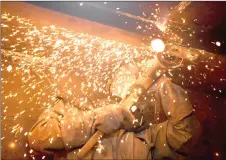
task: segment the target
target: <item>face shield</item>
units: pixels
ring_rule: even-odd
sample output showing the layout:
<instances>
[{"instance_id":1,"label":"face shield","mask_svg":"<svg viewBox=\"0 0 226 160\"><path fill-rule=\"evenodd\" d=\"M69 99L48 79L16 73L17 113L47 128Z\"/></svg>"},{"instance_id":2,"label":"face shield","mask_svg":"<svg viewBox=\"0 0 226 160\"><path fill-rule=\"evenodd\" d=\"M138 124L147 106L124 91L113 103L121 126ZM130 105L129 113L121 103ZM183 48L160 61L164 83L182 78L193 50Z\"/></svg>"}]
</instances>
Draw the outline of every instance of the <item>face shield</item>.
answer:
<instances>
[{"instance_id":1,"label":"face shield","mask_svg":"<svg viewBox=\"0 0 226 160\"><path fill-rule=\"evenodd\" d=\"M139 75L139 69L136 65L132 64L128 64L126 65L121 67L113 76L112 82L110 87L110 91L112 95L112 96L116 96L122 98L124 98L127 94L131 86L134 85Z\"/></svg>"}]
</instances>

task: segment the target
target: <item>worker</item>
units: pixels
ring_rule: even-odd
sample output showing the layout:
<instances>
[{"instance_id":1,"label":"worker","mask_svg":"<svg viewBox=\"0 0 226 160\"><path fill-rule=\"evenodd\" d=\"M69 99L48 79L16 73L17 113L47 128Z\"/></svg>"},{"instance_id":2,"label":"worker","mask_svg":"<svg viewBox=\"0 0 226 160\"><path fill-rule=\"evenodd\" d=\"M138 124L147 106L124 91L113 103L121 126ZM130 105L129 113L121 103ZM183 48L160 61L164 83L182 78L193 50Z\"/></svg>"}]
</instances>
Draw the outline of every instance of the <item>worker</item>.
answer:
<instances>
[{"instance_id":1,"label":"worker","mask_svg":"<svg viewBox=\"0 0 226 160\"><path fill-rule=\"evenodd\" d=\"M155 159L187 159L192 148L196 143L200 135L200 126L198 122L186 91L181 87L173 83L163 72L159 74L159 69L155 69L155 73L148 76L153 76L154 81L150 88L146 90L140 85L135 83L148 66L159 59L153 59L137 64L128 64L120 68L113 76L111 85L109 86L111 97L118 97L115 99L113 98L102 106L98 108L89 110L82 110L71 104L63 99L59 100L53 107L44 111L32 128L28 137L28 141L31 148L37 153L50 155L54 155L54 159L78 159L77 154L80 150L97 130L101 130L105 134L83 159L146 159L150 160ZM138 91L141 95L138 101L128 110L119 105L120 100L126 97L132 91Z\"/></svg>"}]
</instances>

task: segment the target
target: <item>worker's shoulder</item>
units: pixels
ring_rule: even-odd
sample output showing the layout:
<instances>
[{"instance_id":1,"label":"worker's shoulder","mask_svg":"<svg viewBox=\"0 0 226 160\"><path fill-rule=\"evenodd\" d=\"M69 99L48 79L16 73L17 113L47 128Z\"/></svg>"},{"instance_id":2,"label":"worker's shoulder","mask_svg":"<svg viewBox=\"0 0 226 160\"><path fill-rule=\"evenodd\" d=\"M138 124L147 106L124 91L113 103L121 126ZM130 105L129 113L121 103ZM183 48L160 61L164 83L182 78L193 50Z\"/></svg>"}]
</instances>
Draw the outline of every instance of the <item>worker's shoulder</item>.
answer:
<instances>
[{"instance_id":1,"label":"worker's shoulder","mask_svg":"<svg viewBox=\"0 0 226 160\"><path fill-rule=\"evenodd\" d=\"M172 84L171 79L166 76L163 75L159 77L148 90L148 92L151 92L158 91L160 88L161 87L165 84Z\"/></svg>"}]
</instances>

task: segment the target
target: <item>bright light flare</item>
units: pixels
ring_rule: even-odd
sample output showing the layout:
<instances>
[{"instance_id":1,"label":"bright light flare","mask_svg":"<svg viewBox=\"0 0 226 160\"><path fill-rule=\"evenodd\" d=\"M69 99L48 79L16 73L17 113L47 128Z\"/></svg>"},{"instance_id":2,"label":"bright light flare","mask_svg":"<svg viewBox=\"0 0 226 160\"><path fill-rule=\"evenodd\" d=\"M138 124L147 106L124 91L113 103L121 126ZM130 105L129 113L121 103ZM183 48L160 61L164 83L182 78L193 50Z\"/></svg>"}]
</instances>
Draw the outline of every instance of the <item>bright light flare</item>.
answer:
<instances>
[{"instance_id":1,"label":"bright light flare","mask_svg":"<svg viewBox=\"0 0 226 160\"><path fill-rule=\"evenodd\" d=\"M10 142L12 143L9 143L8 147L11 149L13 149L17 146L16 145L14 142Z\"/></svg>"},{"instance_id":2,"label":"bright light flare","mask_svg":"<svg viewBox=\"0 0 226 160\"><path fill-rule=\"evenodd\" d=\"M7 71L10 72L12 71L12 66L10 65L7 67Z\"/></svg>"},{"instance_id":3,"label":"bright light flare","mask_svg":"<svg viewBox=\"0 0 226 160\"><path fill-rule=\"evenodd\" d=\"M221 45L221 43L220 42L216 42L216 45L220 47Z\"/></svg>"},{"instance_id":4,"label":"bright light flare","mask_svg":"<svg viewBox=\"0 0 226 160\"><path fill-rule=\"evenodd\" d=\"M132 112L134 112L138 109L137 108L136 106L132 106L131 108Z\"/></svg>"},{"instance_id":5,"label":"bright light flare","mask_svg":"<svg viewBox=\"0 0 226 160\"><path fill-rule=\"evenodd\" d=\"M151 41L151 47L154 52L163 52L165 48L165 46L164 42L160 39L155 39Z\"/></svg>"},{"instance_id":6,"label":"bright light flare","mask_svg":"<svg viewBox=\"0 0 226 160\"><path fill-rule=\"evenodd\" d=\"M160 28L160 31L165 32L167 28L167 20L165 20L165 21L161 23L159 22L155 23L159 30Z\"/></svg>"}]
</instances>

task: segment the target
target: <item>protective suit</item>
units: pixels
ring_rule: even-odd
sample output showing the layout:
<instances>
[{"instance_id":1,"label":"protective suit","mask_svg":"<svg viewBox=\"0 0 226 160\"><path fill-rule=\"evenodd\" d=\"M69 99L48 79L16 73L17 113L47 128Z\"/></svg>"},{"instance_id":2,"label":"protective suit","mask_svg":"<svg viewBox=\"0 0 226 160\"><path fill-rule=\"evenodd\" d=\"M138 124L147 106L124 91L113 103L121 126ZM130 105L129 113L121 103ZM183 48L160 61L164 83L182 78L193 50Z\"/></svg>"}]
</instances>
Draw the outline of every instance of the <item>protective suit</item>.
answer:
<instances>
[{"instance_id":1,"label":"protective suit","mask_svg":"<svg viewBox=\"0 0 226 160\"><path fill-rule=\"evenodd\" d=\"M135 129L127 128L124 124L129 121L130 115L115 103L107 105L99 108L88 111L84 111L70 105L70 104L63 100L58 101L53 108L47 110L40 116L38 120L32 128L28 137L29 145L34 151L49 154L54 154L55 159L77 159L76 154L79 150L98 129L106 134L100 139L98 144L88 153L84 159L164 159L186 159L192 146L196 143L200 134L200 127L198 122L196 119L186 91L178 85L172 83L168 77L161 75L148 90L144 99L146 102L143 111L147 111L138 118L138 122L132 123ZM158 121L161 109L163 111L166 118L164 121ZM135 81L132 77L132 84ZM119 90L121 94L123 90Z\"/></svg>"}]
</instances>

